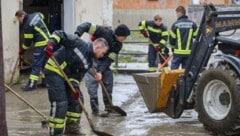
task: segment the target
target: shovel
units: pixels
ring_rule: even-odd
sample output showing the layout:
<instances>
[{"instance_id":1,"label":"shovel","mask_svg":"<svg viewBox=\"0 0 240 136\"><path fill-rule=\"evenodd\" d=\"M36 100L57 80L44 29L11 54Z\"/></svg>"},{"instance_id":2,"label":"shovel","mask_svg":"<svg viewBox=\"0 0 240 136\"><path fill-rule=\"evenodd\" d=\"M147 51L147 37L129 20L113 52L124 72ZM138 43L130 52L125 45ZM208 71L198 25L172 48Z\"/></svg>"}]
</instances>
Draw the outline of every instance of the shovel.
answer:
<instances>
[{"instance_id":1,"label":"shovel","mask_svg":"<svg viewBox=\"0 0 240 136\"><path fill-rule=\"evenodd\" d=\"M40 115L43 120L42 119L41 124L42 128L48 128L48 122L47 117L42 114L44 113L42 113L36 108L32 105L25 99L12 89L6 84L3 85L14 95L26 104L37 113Z\"/></svg>"},{"instance_id":2,"label":"shovel","mask_svg":"<svg viewBox=\"0 0 240 136\"><path fill-rule=\"evenodd\" d=\"M82 102L81 98L78 98L78 101L84 113L85 114L90 126L91 127L93 132L99 136L114 136L110 134L109 134L105 132L103 132L96 130L95 126L94 126L93 122L90 118L88 113ZM61 73L63 76L65 80L66 81L73 92L77 92L76 91L72 85L64 71L62 70L59 64L54 57L51 57L51 58L55 63L58 69Z\"/></svg>"},{"instance_id":3,"label":"shovel","mask_svg":"<svg viewBox=\"0 0 240 136\"><path fill-rule=\"evenodd\" d=\"M106 95L108 100L110 104L110 108L115 111L115 112L120 114L121 116L125 116L128 114L126 112L119 107L118 106L114 106L111 99L106 87L105 86L102 80L99 81L101 86L104 91L105 95ZM97 72L95 68L92 68L93 73L96 75Z\"/></svg>"},{"instance_id":4,"label":"shovel","mask_svg":"<svg viewBox=\"0 0 240 136\"><path fill-rule=\"evenodd\" d=\"M163 56L162 56L164 60L163 64L161 64L161 65L157 70L159 73L166 64L167 66L167 64L172 57L174 55L172 54L170 55L169 56L166 60ZM162 54L160 53L159 53L160 55Z\"/></svg>"}]
</instances>

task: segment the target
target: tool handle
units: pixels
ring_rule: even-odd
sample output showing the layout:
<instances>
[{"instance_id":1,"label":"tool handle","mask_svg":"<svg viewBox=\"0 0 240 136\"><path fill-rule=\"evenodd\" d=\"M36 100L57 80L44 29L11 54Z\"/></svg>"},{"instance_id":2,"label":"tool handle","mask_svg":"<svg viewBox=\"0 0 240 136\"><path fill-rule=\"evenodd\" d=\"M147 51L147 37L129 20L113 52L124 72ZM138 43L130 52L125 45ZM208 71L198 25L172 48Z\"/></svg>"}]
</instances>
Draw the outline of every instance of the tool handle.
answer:
<instances>
[{"instance_id":1,"label":"tool handle","mask_svg":"<svg viewBox=\"0 0 240 136\"><path fill-rule=\"evenodd\" d=\"M102 80L99 81L99 82L101 86L104 91L104 93L105 93L110 104L112 107L113 104L107 89L104 84ZM97 70L93 67L92 66L92 70L95 76L97 74Z\"/></svg>"},{"instance_id":2,"label":"tool handle","mask_svg":"<svg viewBox=\"0 0 240 136\"><path fill-rule=\"evenodd\" d=\"M39 110L32 105L25 99L22 97L12 89L6 84L4 84L7 89L13 94L21 100L30 107L32 108L30 109L32 109L36 112L45 120L47 119Z\"/></svg>"},{"instance_id":3,"label":"tool handle","mask_svg":"<svg viewBox=\"0 0 240 136\"><path fill-rule=\"evenodd\" d=\"M68 84L72 92L73 90L74 94L76 91L68 78L68 77L60 66L56 59L52 56L51 58L55 63L58 69L61 73L63 76L63 77ZM92 121L89 117L88 113L85 107L84 106L83 102L82 102L81 98L78 98L78 101L82 109L85 114L90 125L93 130L95 129L95 128Z\"/></svg>"}]
</instances>

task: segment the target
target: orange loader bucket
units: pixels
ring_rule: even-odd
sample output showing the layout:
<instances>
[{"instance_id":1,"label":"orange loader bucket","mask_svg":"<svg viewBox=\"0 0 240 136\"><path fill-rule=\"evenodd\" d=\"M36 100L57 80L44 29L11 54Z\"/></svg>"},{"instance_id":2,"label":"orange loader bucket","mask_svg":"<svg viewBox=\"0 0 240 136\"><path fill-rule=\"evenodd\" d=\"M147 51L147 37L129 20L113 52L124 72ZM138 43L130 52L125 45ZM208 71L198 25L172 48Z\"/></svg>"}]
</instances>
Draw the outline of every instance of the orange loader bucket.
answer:
<instances>
[{"instance_id":1,"label":"orange loader bucket","mask_svg":"<svg viewBox=\"0 0 240 136\"><path fill-rule=\"evenodd\" d=\"M135 74L133 75L134 79L136 82L138 87L141 94L150 113L159 112L161 112L166 108L169 96L172 88L176 86L176 82L178 79L179 75L184 73L184 70L174 70L170 71L164 71L160 73L147 73Z\"/></svg>"}]
</instances>

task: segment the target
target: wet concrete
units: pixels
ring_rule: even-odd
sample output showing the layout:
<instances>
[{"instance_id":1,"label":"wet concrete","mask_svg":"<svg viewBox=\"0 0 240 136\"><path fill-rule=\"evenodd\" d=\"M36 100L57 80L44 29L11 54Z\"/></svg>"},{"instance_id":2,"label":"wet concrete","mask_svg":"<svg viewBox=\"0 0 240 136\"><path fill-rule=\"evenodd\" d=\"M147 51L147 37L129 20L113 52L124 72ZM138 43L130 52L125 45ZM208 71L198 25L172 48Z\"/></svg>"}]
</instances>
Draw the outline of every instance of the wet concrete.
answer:
<instances>
[{"instance_id":1,"label":"wet concrete","mask_svg":"<svg viewBox=\"0 0 240 136\"><path fill-rule=\"evenodd\" d=\"M194 110L185 111L180 119L172 119L167 116L163 113L158 113L150 114L147 110L145 104L131 75L125 75L119 74L115 76L114 86L113 101L114 105L120 106L129 114L125 117L120 116L116 114L111 114L108 118L99 117L95 117L91 115L91 110L89 104L89 97L84 83L80 84L84 95L86 108L97 129L98 130L110 133L116 136L157 136L161 135L168 136L191 136L193 135L198 136L209 135L197 118L197 114ZM48 129L41 129L41 117L37 114L31 109L19 100L9 92L6 93L7 115L7 119L9 136L48 136ZM13 88L44 114L48 116L50 106L48 100L47 89L37 89L36 91L26 92L21 91L20 86L18 85L13 87ZM84 114L81 121L81 126L83 131L89 136L94 136L94 134L91 130ZM100 104L100 108L103 109L102 97L101 91L99 91Z\"/></svg>"}]
</instances>

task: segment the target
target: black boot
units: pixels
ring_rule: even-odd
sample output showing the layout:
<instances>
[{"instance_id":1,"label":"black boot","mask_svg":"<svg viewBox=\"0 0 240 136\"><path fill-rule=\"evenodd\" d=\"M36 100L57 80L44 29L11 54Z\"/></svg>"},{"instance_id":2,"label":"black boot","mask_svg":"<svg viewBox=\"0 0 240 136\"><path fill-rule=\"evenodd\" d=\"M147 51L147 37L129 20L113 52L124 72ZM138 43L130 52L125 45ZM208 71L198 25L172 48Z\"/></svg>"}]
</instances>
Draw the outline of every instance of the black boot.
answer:
<instances>
[{"instance_id":1,"label":"black boot","mask_svg":"<svg viewBox=\"0 0 240 136\"><path fill-rule=\"evenodd\" d=\"M82 132L81 133L81 128L79 122L80 121L74 122L70 120L67 120L66 123L65 130L64 134L69 134L74 135L85 136L86 134Z\"/></svg>"},{"instance_id":2,"label":"black boot","mask_svg":"<svg viewBox=\"0 0 240 136\"><path fill-rule=\"evenodd\" d=\"M26 86L21 88L25 91L34 91L32 90L36 89L36 85L37 81L33 80L29 80L28 84L26 84Z\"/></svg>"},{"instance_id":3,"label":"black boot","mask_svg":"<svg viewBox=\"0 0 240 136\"><path fill-rule=\"evenodd\" d=\"M46 88L46 82L45 78L42 78L42 80L40 84L38 84L38 87L42 88Z\"/></svg>"}]
</instances>

